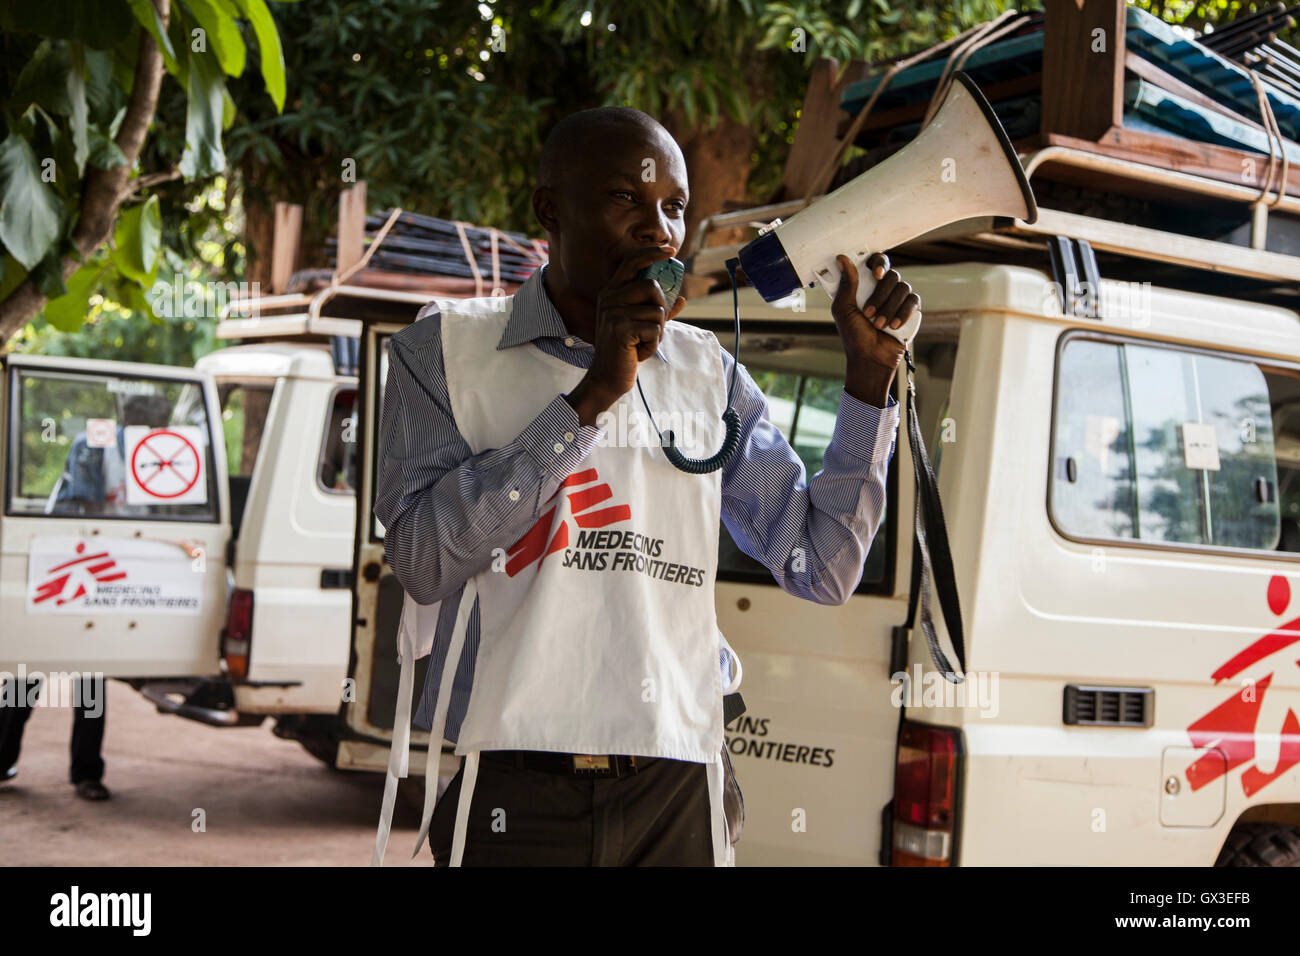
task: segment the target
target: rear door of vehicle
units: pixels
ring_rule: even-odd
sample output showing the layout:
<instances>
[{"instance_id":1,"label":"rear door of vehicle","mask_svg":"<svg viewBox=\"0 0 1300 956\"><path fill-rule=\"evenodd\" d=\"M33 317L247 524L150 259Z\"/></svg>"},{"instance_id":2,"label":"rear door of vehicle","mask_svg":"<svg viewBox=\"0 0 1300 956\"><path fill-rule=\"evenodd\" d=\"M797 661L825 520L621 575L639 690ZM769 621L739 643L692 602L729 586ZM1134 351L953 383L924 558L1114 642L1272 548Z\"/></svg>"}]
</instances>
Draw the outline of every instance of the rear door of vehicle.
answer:
<instances>
[{"instance_id":1,"label":"rear door of vehicle","mask_svg":"<svg viewBox=\"0 0 1300 956\"><path fill-rule=\"evenodd\" d=\"M907 576L898 577L896 538L909 535L910 521L899 530L893 514L912 514L911 482L898 483L899 449L889 467L885 515L870 549L859 588L843 607L821 605L783 592L765 566L742 551L723 526L716 601L719 628L742 661L745 714L726 725L725 739L745 801L745 829L736 851L738 865L874 864L880 843L882 810L892 797L896 734L901 712L891 699L891 628L905 619ZM803 461L808 479L818 472L834 430L844 379L843 349L832 325L808 325L807 333L768 334L751 313L741 343L741 360L767 397L770 418ZM814 554L792 559L814 562ZM719 335L729 349L730 336Z\"/></svg>"},{"instance_id":2,"label":"rear door of vehicle","mask_svg":"<svg viewBox=\"0 0 1300 956\"><path fill-rule=\"evenodd\" d=\"M394 721L394 707L398 686L397 636L405 592L384 557L384 529L373 512L380 437L378 431L388 367L388 343L392 335L406 327L400 324L367 323L363 334L357 421L360 455L359 464L355 580L355 617L352 636L352 657L349 675L352 679L353 697L343 705L350 738L340 744L338 766L359 769L382 769L387 762ZM428 734L412 727L410 773L422 774ZM428 662L427 656L415 664L413 714L418 703ZM456 758L447 752L443 758L443 777L455 773Z\"/></svg>"},{"instance_id":3,"label":"rear door of vehicle","mask_svg":"<svg viewBox=\"0 0 1300 956\"><path fill-rule=\"evenodd\" d=\"M185 368L91 360L10 355L4 359L0 455L4 496L0 525L0 670L99 672L108 677L185 677L216 674L218 637L228 594L224 560L229 533L226 467L215 384L210 375Z\"/></svg>"}]
</instances>

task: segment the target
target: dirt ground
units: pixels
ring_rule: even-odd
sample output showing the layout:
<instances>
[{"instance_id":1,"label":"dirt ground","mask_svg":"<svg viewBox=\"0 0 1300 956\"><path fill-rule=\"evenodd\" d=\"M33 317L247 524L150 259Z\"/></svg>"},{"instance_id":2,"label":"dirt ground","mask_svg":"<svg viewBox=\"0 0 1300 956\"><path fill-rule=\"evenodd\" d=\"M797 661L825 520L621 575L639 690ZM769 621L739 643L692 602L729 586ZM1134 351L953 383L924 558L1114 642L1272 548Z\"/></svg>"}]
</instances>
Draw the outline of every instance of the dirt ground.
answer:
<instances>
[{"instance_id":1,"label":"dirt ground","mask_svg":"<svg viewBox=\"0 0 1300 956\"><path fill-rule=\"evenodd\" d=\"M112 795L108 801L90 802L77 797L67 779L72 711L66 708L36 707L26 725L16 779L0 786L0 833L4 837L0 863L7 865L124 866L142 865L207 866L253 865L366 866L370 863L384 783L383 775L330 770L293 742L274 737L270 718L261 727L218 729L161 713L127 685L108 680L103 782ZM427 847L416 860L409 859L420 819L415 805L398 795L386 866L433 866ZM192 831L196 808L206 811L206 832Z\"/></svg>"}]
</instances>

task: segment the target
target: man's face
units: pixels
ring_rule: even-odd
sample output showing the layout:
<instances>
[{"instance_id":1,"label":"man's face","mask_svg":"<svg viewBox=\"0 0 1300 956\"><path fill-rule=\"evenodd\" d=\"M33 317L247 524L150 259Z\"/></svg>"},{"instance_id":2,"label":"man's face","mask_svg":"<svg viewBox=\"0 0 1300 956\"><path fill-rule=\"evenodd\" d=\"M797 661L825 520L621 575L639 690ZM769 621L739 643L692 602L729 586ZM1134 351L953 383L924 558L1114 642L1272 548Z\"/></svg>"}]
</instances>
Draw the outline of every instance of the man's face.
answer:
<instances>
[{"instance_id":1,"label":"man's face","mask_svg":"<svg viewBox=\"0 0 1300 956\"><path fill-rule=\"evenodd\" d=\"M556 220L560 260L569 285L593 303L626 255L647 247L662 249L664 259L677 255L685 238L685 211L689 196L685 161L676 143L666 133L654 134L631 129L611 133L608 140L576 157L572 167L554 190L540 190L549 195Z\"/></svg>"}]
</instances>

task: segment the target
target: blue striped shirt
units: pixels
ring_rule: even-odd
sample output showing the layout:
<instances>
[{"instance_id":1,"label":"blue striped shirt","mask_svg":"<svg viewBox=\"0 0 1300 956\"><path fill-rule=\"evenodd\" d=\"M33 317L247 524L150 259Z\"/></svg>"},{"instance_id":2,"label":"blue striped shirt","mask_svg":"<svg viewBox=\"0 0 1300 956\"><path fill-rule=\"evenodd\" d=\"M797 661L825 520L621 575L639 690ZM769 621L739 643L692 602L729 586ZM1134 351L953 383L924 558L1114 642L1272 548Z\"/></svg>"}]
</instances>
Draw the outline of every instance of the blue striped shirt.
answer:
<instances>
[{"instance_id":1,"label":"blue striped shirt","mask_svg":"<svg viewBox=\"0 0 1300 956\"><path fill-rule=\"evenodd\" d=\"M392 337L381 421L375 514L384 527L386 557L400 583L417 603L441 602L429 668L413 724L429 731L464 582L491 564L493 549L510 547L533 525L561 484L600 442L601 428L581 425L577 413L559 393L509 444L475 455L455 424L447 388L438 307L431 303L416 322ZM777 584L788 593L822 604L844 604L860 582L866 555L883 516L887 467L895 446L900 407L891 396L882 410L842 393L834 433L823 457L823 470L809 481L801 460L769 417L765 396L742 364L738 370L733 406L741 420L741 447L721 473L721 518L738 547L770 569ZM570 334L543 286L544 265L516 291L512 314L497 349L533 342L544 352L579 368L590 368L595 348ZM448 709L445 738L455 744L470 696L479 639L479 608L474 603ZM719 654L724 688L733 683L729 654ZM672 362L670 351L662 346L650 361ZM724 374L729 375L734 358L722 350Z\"/></svg>"}]
</instances>

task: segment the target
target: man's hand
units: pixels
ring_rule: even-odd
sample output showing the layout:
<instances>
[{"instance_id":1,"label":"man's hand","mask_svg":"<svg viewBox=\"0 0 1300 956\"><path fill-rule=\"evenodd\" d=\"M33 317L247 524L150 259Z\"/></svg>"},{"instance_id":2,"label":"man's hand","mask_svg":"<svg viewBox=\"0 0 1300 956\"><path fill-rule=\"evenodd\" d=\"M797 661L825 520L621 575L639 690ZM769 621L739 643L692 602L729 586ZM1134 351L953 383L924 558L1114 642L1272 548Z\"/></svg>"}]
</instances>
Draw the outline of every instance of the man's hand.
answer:
<instances>
[{"instance_id":1,"label":"man's hand","mask_svg":"<svg viewBox=\"0 0 1300 956\"><path fill-rule=\"evenodd\" d=\"M902 327L920 306L920 298L889 264L888 256L876 252L867 259L867 267L877 279L877 285L860 310L857 306L858 274L851 259L843 254L837 257L841 270L841 279L831 309L846 353L847 360L845 390L860 401L882 408L887 402L892 381L904 353L903 344L883 330L887 327L896 329Z\"/></svg>"},{"instance_id":2,"label":"man's hand","mask_svg":"<svg viewBox=\"0 0 1300 956\"><path fill-rule=\"evenodd\" d=\"M598 297L593 361L588 373L568 397L583 425L594 425L597 414L607 409L634 386L639 363L654 355L661 340L666 322L677 316L686 304L686 298L679 295L671 310L667 309L664 297L658 283L651 279L635 279L637 273L655 262L671 258L673 250L656 247L638 251L625 258Z\"/></svg>"}]
</instances>

